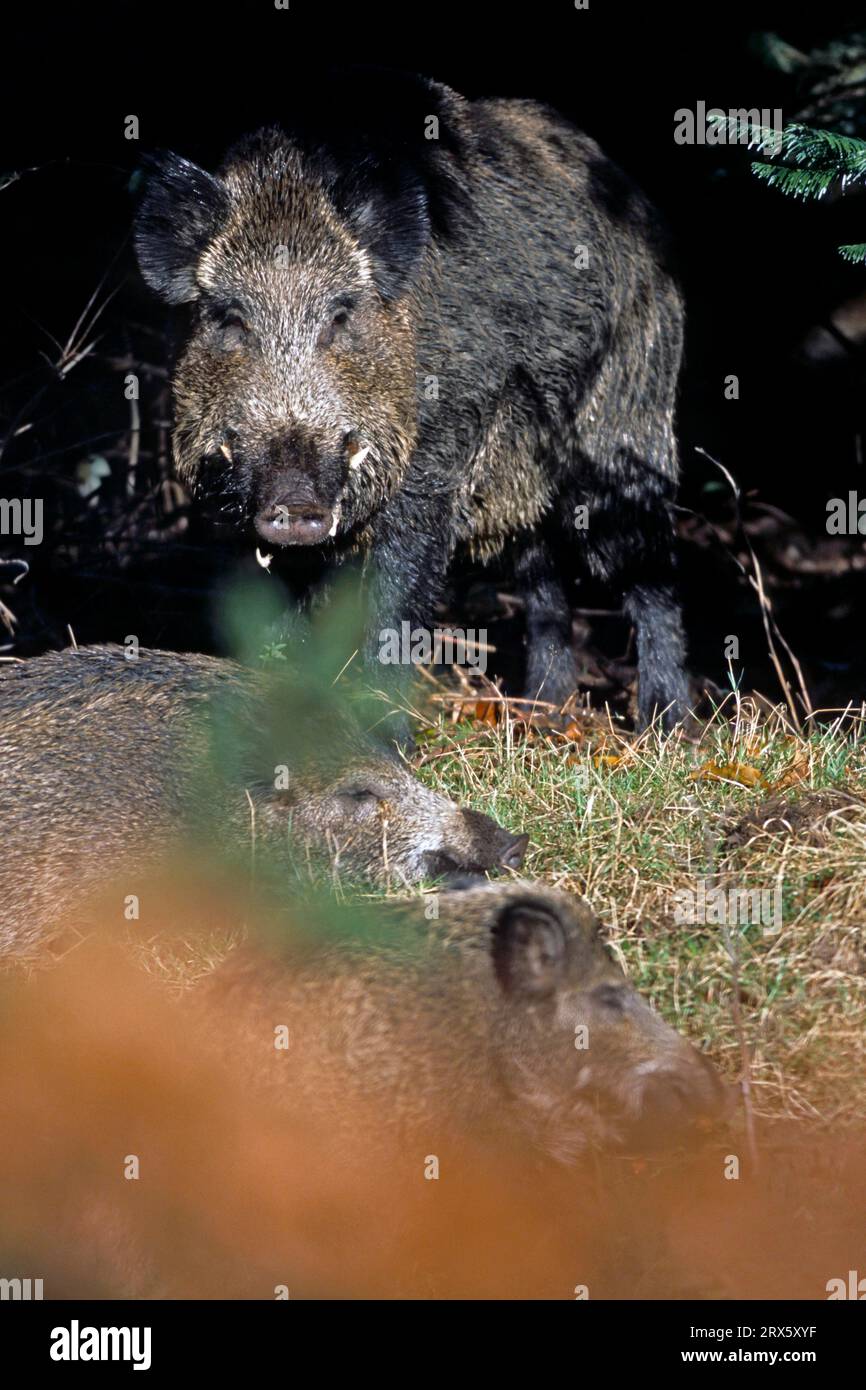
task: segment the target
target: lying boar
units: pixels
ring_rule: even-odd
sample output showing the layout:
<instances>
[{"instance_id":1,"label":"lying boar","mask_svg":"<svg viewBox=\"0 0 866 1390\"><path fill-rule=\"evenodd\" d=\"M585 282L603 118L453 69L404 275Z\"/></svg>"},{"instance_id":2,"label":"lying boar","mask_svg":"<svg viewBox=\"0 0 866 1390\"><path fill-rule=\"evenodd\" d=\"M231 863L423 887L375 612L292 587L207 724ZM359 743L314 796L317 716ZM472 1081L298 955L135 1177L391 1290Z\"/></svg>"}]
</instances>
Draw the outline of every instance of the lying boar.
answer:
<instances>
[{"instance_id":1,"label":"lying boar","mask_svg":"<svg viewBox=\"0 0 866 1390\"><path fill-rule=\"evenodd\" d=\"M310 106L279 128L262 129L233 148L215 175L175 154L157 157L138 215L135 239L142 275L165 301L191 311L174 376L176 464L181 478L270 550L294 576L300 551L319 584L350 556L363 556L371 585L367 659L375 662L389 633L428 628L449 567L459 553L483 560L511 555L527 619L527 693L560 704L576 687L567 583L571 561L619 590L637 633L640 719L662 710L669 726L685 711L684 640L674 581L672 504L678 476L674 410L683 332L683 308L654 210L592 141L551 110L525 100L467 100L436 82L376 74L324 83L324 119Z\"/></svg>"},{"instance_id":2,"label":"lying boar","mask_svg":"<svg viewBox=\"0 0 866 1390\"><path fill-rule=\"evenodd\" d=\"M222 1045L247 1063L252 1082L272 1088L281 1105L326 1122L339 1133L341 1114L371 1106L385 1132L440 1155L462 1135L513 1143L516 1138L564 1163L593 1148L627 1146L631 1151L681 1141L695 1125L722 1117L727 1096L712 1066L639 996L603 944L598 920L584 904L561 892L520 881L440 894L437 919L428 921L423 900L391 907L391 927L372 941L368 933L304 953L295 949L270 960L250 945L234 953L199 989ZM286 1029L287 1049L274 1046L280 1029Z\"/></svg>"},{"instance_id":3,"label":"lying boar","mask_svg":"<svg viewBox=\"0 0 866 1390\"><path fill-rule=\"evenodd\" d=\"M0 977L0 1190L7 1194L0 1231L0 1269L9 1274L39 1271L46 1299L83 1298L572 1298L578 1281L596 1298L768 1296L783 1286L807 1298L812 1271L850 1267L840 1256L860 1237L850 1212L863 1213L862 1155L850 1154L850 1182L814 1183L814 1170L799 1173L804 1197L830 1193L847 1238L832 1257L813 1248L815 1231L838 1225L837 1217L807 1204L810 1262L779 1236L804 1229L790 1218L790 1200L770 1202L753 1182L723 1183L723 1149L710 1137L646 1166L615 1161L616 1153L574 1165L545 1160L536 1147L563 1137L568 1158L588 1123L601 1138L604 1088L631 1113L639 1109L650 1062L682 1112L712 1110L713 1082L694 1054L656 1020L654 1036L638 1002L615 970L608 983L623 995L620 1014L597 991L609 968L591 944L591 920L543 890L525 887L505 916L492 895L464 924L476 936L461 969L448 963L457 948L397 921L408 951L379 955L368 977L312 954L262 968L240 967L233 987L191 988L178 998L96 934L47 972ZM570 961L547 996L541 969L551 950L527 957L539 905L561 923ZM755 1213L765 1246L796 1272L793 1286L754 1262ZM287 904L281 934L294 941L308 926L307 904ZM159 901L165 926L185 911L175 885ZM576 1052L572 1020L589 1020L589 1047ZM273 1026L291 1023L289 1049L275 1053ZM439 919L446 934L461 928L444 895ZM345 910L327 903L331 941ZM140 1181L124 1181L131 1154L140 1166ZM495 929L499 964L485 968ZM644 1109L667 1119L649 1091ZM581 1072L597 1068L597 1095Z\"/></svg>"},{"instance_id":4,"label":"lying boar","mask_svg":"<svg viewBox=\"0 0 866 1390\"><path fill-rule=\"evenodd\" d=\"M329 862L349 877L409 883L458 871L521 866L527 842L478 812L463 809L422 785L399 759L367 740L348 718L286 704L281 683L215 658L141 649L133 661L120 646L99 646L55 653L0 669L0 798L3 821L3 853L0 859L0 951L24 951L75 921L75 905L122 872L137 876L182 848L185 838L237 861L267 848L296 869L296 850ZM131 893L139 882L127 879Z\"/></svg>"}]
</instances>

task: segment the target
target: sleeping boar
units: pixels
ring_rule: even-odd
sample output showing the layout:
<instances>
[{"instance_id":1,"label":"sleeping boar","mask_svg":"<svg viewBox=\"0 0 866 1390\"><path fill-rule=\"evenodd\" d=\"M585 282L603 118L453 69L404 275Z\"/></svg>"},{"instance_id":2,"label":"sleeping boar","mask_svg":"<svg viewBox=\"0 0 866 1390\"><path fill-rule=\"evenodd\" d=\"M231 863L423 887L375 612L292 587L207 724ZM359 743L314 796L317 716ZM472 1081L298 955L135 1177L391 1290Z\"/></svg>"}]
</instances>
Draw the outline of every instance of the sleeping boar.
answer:
<instances>
[{"instance_id":1,"label":"sleeping boar","mask_svg":"<svg viewBox=\"0 0 866 1390\"><path fill-rule=\"evenodd\" d=\"M286 902L277 957L252 948L177 997L96 934L49 971L0 976L0 1094L3 1098L0 1188L9 1194L0 1231L0 1266L8 1273L39 1271L47 1298L574 1298L578 1282L595 1298L735 1297L737 1258L749 1265L739 1290L778 1291L779 1275L758 1271L746 1232L767 1227L767 1194L721 1177L732 1137L678 1143L721 1112L720 1088L709 1065L643 1004L602 948L592 915L578 903L535 884L440 895L438 924L426 921L422 904L399 907L389 925L376 903L363 948L357 908L323 900L321 930L311 939L307 903ZM166 925L185 910L175 884L159 902ZM795 1258L797 1296L809 1297L809 1276ZM774 1234L793 1229L788 1202L780 1207ZM649 1165L627 1161L654 1140L657 1149ZM841 1213L838 1185L803 1181L810 1192L833 1189ZM814 1269L848 1268L825 1253ZM849 1197L862 1170L851 1152ZM276 1047L275 1028L288 1031L288 1048ZM778 1262L791 1255L770 1237ZM734 1187L747 1206L732 1209ZM660 1152L659 1136L677 1150Z\"/></svg>"},{"instance_id":2,"label":"sleeping boar","mask_svg":"<svg viewBox=\"0 0 866 1390\"><path fill-rule=\"evenodd\" d=\"M345 712L299 707L296 689L288 699L281 681L216 658L140 649L135 660L120 646L100 646L60 652L0 668L0 799L3 809L3 853L0 859L0 951L24 952L75 922L76 908L101 885L124 874L128 893L139 890L140 877L190 843L245 864L269 851L295 877L309 856L350 878L407 883L467 870L478 875L493 867L519 868L528 837L512 834L481 813L464 809L425 787L399 759L368 739Z\"/></svg>"},{"instance_id":3,"label":"sleeping boar","mask_svg":"<svg viewBox=\"0 0 866 1390\"><path fill-rule=\"evenodd\" d=\"M352 1134L341 1133L341 1115L367 1106L378 1116L379 1131L415 1163L423 1153L453 1154L463 1135L492 1142L501 1153L518 1143L567 1164L591 1149L625 1147L633 1151L678 1143L696 1129L724 1115L727 1093L710 1063L655 1012L633 988L603 942L599 921L583 902L542 885L516 881L439 894L437 919L428 921L424 900L375 905L385 927L376 936L321 934L311 950L294 944L268 956L251 944L236 951L199 988L219 1043L247 1066L251 1083L272 1089L277 1104L324 1123L351 1149ZM279 1031L285 1029L286 1049L274 1045Z\"/></svg>"}]
</instances>

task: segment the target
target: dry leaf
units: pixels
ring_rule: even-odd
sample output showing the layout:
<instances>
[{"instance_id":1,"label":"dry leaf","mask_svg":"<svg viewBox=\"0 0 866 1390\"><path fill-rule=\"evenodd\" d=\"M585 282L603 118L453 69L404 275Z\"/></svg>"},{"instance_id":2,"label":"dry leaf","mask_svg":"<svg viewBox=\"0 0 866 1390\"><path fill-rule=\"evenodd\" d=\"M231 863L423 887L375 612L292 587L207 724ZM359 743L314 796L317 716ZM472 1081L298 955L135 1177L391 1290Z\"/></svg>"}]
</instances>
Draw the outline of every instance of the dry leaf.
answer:
<instances>
[{"instance_id":1,"label":"dry leaf","mask_svg":"<svg viewBox=\"0 0 866 1390\"><path fill-rule=\"evenodd\" d=\"M769 790L774 791L782 791L808 779L810 772L810 761L807 749L800 747L791 761L778 778L770 785Z\"/></svg>"},{"instance_id":2,"label":"dry leaf","mask_svg":"<svg viewBox=\"0 0 866 1390\"><path fill-rule=\"evenodd\" d=\"M491 727L496 727L499 707L496 702L486 701L471 701L458 705L458 719L465 719Z\"/></svg>"},{"instance_id":3,"label":"dry leaf","mask_svg":"<svg viewBox=\"0 0 866 1390\"><path fill-rule=\"evenodd\" d=\"M618 755L599 753L593 757L593 764L596 768L607 767L615 767L621 764L624 760L624 755Z\"/></svg>"},{"instance_id":4,"label":"dry leaf","mask_svg":"<svg viewBox=\"0 0 866 1390\"><path fill-rule=\"evenodd\" d=\"M491 727L496 727L499 710L499 706L494 702L488 701L478 701L475 707L475 721Z\"/></svg>"},{"instance_id":5,"label":"dry leaf","mask_svg":"<svg viewBox=\"0 0 866 1390\"><path fill-rule=\"evenodd\" d=\"M759 769L744 763L719 763L715 760L711 760L692 772L689 780L730 781L750 788L766 785L765 780Z\"/></svg>"}]
</instances>

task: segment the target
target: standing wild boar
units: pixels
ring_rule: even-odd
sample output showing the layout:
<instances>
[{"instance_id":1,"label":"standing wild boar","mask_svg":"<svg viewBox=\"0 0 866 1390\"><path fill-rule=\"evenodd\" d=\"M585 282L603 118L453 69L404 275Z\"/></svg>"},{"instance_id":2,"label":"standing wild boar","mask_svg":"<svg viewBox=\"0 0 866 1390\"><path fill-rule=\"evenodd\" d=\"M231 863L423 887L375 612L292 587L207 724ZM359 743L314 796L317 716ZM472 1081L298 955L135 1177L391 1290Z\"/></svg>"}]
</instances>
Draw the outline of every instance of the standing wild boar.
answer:
<instances>
[{"instance_id":1,"label":"standing wild boar","mask_svg":"<svg viewBox=\"0 0 866 1390\"><path fill-rule=\"evenodd\" d=\"M0 863L0 953L23 954L74 924L102 884L119 880L136 893L156 865L196 843L233 861L270 852L296 873L309 853L350 877L413 883L430 876L521 865L528 838L512 834L481 813L461 808L422 785L398 758L366 739L348 716L298 707L279 681L215 658L142 649L132 661L121 647L105 646L62 651L0 669L0 794L4 848Z\"/></svg>"},{"instance_id":2,"label":"standing wild boar","mask_svg":"<svg viewBox=\"0 0 866 1390\"><path fill-rule=\"evenodd\" d=\"M200 988L213 1017L219 1044L247 1061L252 1082L272 1088L283 1107L326 1121L341 1143L341 1115L355 1115L358 1104L373 1108L383 1133L436 1145L468 1136L505 1143L518 1137L561 1162L573 1161L588 1149L623 1145L641 1148L678 1143L700 1122L721 1118L727 1095L711 1064L656 1014L629 983L602 940L599 920L581 901L538 884L489 884L439 895L437 920L426 921L424 901L379 905L386 929L376 937L320 939L311 951L292 946L270 960L250 945L233 954ZM283 1028L292 1041L287 1052L274 1048L275 1031Z\"/></svg>"},{"instance_id":3,"label":"standing wild boar","mask_svg":"<svg viewBox=\"0 0 866 1390\"><path fill-rule=\"evenodd\" d=\"M385 632L428 627L451 560L459 551L484 560L510 551L527 610L527 693L560 703L576 688L564 557L620 589L637 633L640 720L663 710L669 727L685 712L684 639L675 589L671 508L678 476L674 413L684 314L655 213L639 191L588 138L551 110L523 100L467 100L437 82L377 74L345 77L323 85L323 119L309 109L280 128L264 128L232 148L216 175L177 155L158 157L143 196L134 237L143 277L170 304L188 306L191 315L174 376L176 462L181 477L269 548L306 552L319 580L350 555L365 557L371 604L366 656L375 661Z\"/></svg>"}]
</instances>

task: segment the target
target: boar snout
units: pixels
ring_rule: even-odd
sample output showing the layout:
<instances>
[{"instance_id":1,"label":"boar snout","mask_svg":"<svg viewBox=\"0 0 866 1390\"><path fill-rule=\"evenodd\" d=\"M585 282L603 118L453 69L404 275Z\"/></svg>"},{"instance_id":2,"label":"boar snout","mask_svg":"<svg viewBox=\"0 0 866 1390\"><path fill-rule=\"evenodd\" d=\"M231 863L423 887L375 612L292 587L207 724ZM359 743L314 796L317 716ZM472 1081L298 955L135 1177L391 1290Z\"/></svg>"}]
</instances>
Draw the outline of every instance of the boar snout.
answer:
<instances>
[{"instance_id":1,"label":"boar snout","mask_svg":"<svg viewBox=\"0 0 866 1390\"><path fill-rule=\"evenodd\" d=\"M710 1126L724 1119L729 1109L729 1095L711 1064L696 1050L690 1049L680 1065L665 1066L649 1063L637 1069L643 1073L640 1095L639 1113L632 1137L645 1149L667 1144L697 1127Z\"/></svg>"},{"instance_id":2,"label":"boar snout","mask_svg":"<svg viewBox=\"0 0 866 1390\"><path fill-rule=\"evenodd\" d=\"M462 811L453 838L436 850L425 854L425 872L433 877L444 877L447 888L464 889L482 882L485 871L500 869L519 870L522 866L529 842L528 834L516 835L504 829L489 817L475 811Z\"/></svg>"},{"instance_id":3,"label":"boar snout","mask_svg":"<svg viewBox=\"0 0 866 1390\"><path fill-rule=\"evenodd\" d=\"M489 816L472 810L461 810L455 836L459 848L456 853L447 844L443 849L444 854L456 859L454 867L468 869L518 869L522 866L529 840L528 834L515 834L504 828Z\"/></svg>"},{"instance_id":4,"label":"boar snout","mask_svg":"<svg viewBox=\"0 0 866 1390\"><path fill-rule=\"evenodd\" d=\"M255 528L261 538L272 545L316 545L334 535L336 527L336 516L334 510L315 503L291 503L281 500L271 502L258 512L255 519Z\"/></svg>"},{"instance_id":5,"label":"boar snout","mask_svg":"<svg viewBox=\"0 0 866 1390\"><path fill-rule=\"evenodd\" d=\"M282 468L262 491L260 502L254 521L255 528L261 538L270 544L282 546L295 545L317 545L335 533L337 517L335 507L329 499L332 489L321 489L308 473L300 469Z\"/></svg>"},{"instance_id":6,"label":"boar snout","mask_svg":"<svg viewBox=\"0 0 866 1390\"><path fill-rule=\"evenodd\" d=\"M510 843L506 845L499 862L500 867L514 870L518 870L522 867L529 842L529 835L524 833L511 839Z\"/></svg>"}]
</instances>

